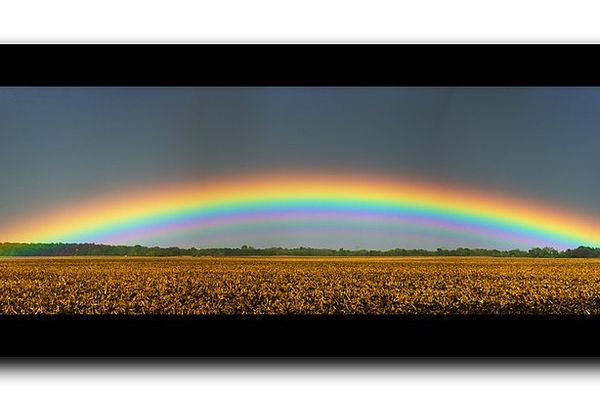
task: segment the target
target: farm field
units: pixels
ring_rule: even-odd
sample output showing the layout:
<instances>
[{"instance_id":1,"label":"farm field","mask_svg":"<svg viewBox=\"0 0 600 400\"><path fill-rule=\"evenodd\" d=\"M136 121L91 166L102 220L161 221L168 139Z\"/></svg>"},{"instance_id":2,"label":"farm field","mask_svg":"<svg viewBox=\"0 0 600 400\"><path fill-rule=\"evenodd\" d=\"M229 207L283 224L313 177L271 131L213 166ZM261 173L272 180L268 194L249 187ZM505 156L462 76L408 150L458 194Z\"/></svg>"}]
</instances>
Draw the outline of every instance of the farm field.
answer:
<instances>
[{"instance_id":1,"label":"farm field","mask_svg":"<svg viewBox=\"0 0 600 400\"><path fill-rule=\"evenodd\" d=\"M556 259L457 257L408 257L388 258L330 257L324 258L302 257L147 257L38 257L34 258L0 258L0 314L333 314L600 314L600 259Z\"/></svg>"}]
</instances>

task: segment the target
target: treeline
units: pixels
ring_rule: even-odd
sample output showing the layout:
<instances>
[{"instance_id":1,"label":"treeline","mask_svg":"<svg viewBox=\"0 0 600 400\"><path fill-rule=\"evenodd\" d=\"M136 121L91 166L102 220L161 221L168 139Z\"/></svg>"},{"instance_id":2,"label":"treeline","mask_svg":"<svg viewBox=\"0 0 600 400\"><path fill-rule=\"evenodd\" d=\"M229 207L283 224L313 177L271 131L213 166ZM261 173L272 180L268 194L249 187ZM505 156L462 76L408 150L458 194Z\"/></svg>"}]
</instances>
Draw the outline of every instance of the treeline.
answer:
<instances>
[{"instance_id":1,"label":"treeline","mask_svg":"<svg viewBox=\"0 0 600 400\"><path fill-rule=\"evenodd\" d=\"M267 248L255 248L251 246L243 246L239 248L219 248L199 249L195 248L185 249L174 247L163 248L159 247L108 245L88 243L0 243L0 256L476 256L509 257L573 258L593 258L600 257L600 248L581 246L577 248L560 251L550 247L538 248L533 248L527 251L521 250L472 249L468 248L427 250L423 249L361 250L333 249L322 249L302 247L289 249L277 247Z\"/></svg>"},{"instance_id":2,"label":"treeline","mask_svg":"<svg viewBox=\"0 0 600 400\"><path fill-rule=\"evenodd\" d=\"M195 255L189 252L193 249L183 249L176 247L163 248L157 247L114 245L109 245L89 243L0 243L0 256L168 256Z\"/></svg>"}]
</instances>

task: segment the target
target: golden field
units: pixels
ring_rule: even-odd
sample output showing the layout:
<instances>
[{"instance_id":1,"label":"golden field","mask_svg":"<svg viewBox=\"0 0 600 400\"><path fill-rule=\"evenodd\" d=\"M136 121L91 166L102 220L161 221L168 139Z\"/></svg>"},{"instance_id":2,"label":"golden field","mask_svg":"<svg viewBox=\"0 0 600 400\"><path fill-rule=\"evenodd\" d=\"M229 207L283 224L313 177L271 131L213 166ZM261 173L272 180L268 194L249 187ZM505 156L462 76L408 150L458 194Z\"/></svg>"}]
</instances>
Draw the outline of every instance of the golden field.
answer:
<instances>
[{"instance_id":1,"label":"golden field","mask_svg":"<svg viewBox=\"0 0 600 400\"><path fill-rule=\"evenodd\" d=\"M172 258L95 257L0 258L0 314L348 314L600 314L600 259L543 259L521 258L447 257L350 258L346 257L223 257Z\"/></svg>"}]
</instances>

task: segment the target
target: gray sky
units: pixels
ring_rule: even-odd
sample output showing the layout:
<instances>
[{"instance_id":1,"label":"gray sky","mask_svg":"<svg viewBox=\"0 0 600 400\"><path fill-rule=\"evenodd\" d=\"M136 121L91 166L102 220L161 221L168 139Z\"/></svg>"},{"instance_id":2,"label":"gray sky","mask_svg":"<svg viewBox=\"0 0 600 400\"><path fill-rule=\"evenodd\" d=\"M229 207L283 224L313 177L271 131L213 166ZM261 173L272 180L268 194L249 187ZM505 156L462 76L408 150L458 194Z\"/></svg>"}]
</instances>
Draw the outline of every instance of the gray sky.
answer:
<instances>
[{"instance_id":1,"label":"gray sky","mask_svg":"<svg viewBox=\"0 0 600 400\"><path fill-rule=\"evenodd\" d=\"M252 171L270 171L284 168L343 169L365 173L432 178L539 200L591 216L600 217L600 88L189 88L0 88L0 185L1 189L0 221L14 221L41 207L58 207L66 201L143 186ZM386 247L387 243L374 241L355 243L349 238L345 246ZM346 241L323 238L320 247L338 246ZM184 240L173 245L187 245ZM269 245L258 240L256 245Z\"/></svg>"}]
</instances>

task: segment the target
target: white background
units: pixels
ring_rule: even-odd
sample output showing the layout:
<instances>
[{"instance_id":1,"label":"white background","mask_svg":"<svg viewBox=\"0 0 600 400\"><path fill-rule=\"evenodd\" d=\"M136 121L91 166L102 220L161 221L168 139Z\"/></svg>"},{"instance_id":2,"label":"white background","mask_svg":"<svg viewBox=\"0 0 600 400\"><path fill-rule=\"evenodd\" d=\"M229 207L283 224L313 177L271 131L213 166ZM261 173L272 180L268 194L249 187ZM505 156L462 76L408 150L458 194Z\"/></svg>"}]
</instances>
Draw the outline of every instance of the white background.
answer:
<instances>
[{"instance_id":1,"label":"white background","mask_svg":"<svg viewBox=\"0 0 600 400\"><path fill-rule=\"evenodd\" d=\"M426 0L405 1L393 0L218 0L214 1L182 0L159 1L153 0L17 0L0 2L0 42L70 43L93 42L178 42L231 43L334 42L386 43L395 42L475 43L488 42L600 42L600 2L581 0L562 1L548 0ZM600 364L562 363L551 361L501 363L492 361L464 363L360 363L339 361L333 365L319 361L300 363L291 361L264 363L161 363L140 361L134 364L122 361L53 363L5 361L0 366L0 397L7 399L218 399L225 398L262 399L416 399L597 399L600 394Z\"/></svg>"},{"instance_id":2,"label":"white background","mask_svg":"<svg viewBox=\"0 0 600 400\"><path fill-rule=\"evenodd\" d=\"M6 362L0 369L0 388L2 399L144 399L278 399L338 399L342 400L361 399L458 399L463 400L512 399L598 399L600 391L600 370L597 365L574 365L539 362L535 365L522 365L525 361L514 361L509 364L489 361L464 363L406 362L399 364L375 362L358 364L354 361L338 361L336 365L329 365L324 361L303 362L290 360L285 362L225 363L217 361L183 365L171 362L158 365L150 361L140 361L135 365L121 366L126 361L114 361L108 364L98 365L89 360L83 365L77 363L16 365Z\"/></svg>"},{"instance_id":3,"label":"white background","mask_svg":"<svg viewBox=\"0 0 600 400\"><path fill-rule=\"evenodd\" d=\"M597 0L412 0L215 0L211 1L193 0L0 0L0 40L14 42L221 42L499 42L590 42L600 40L599 26L600 4Z\"/></svg>"}]
</instances>

